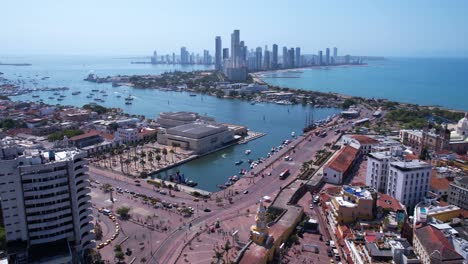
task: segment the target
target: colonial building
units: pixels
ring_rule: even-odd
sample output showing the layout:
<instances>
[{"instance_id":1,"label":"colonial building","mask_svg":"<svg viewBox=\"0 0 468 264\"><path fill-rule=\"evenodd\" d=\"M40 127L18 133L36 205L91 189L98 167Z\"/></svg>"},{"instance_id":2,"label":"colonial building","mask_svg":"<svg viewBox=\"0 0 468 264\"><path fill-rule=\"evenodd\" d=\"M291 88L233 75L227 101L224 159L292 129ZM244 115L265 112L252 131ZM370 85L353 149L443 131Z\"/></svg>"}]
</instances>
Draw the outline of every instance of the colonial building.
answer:
<instances>
[{"instance_id":1,"label":"colonial building","mask_svg":"<svg viewBox=\"0 0 468 264\"><path fill-rule=\"evenodd\" d=\"M468 176L464 176L466 177L458 177L449 185L448 198L448 202L451 204L458 206L463 209L468 210Z\"/></svg>"}]
</instances>

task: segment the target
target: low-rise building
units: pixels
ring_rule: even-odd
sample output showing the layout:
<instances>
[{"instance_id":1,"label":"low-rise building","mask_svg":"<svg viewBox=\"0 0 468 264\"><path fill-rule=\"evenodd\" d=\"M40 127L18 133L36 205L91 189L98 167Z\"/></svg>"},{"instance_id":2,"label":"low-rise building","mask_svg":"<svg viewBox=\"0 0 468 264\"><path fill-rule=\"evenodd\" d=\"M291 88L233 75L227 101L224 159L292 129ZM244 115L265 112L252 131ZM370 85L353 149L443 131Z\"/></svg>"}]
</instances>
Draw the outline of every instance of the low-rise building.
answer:
<instances>
[{"instance_id":1,"label":"low-rise building","mask_svg":"<svg viewBox=\"0 0 468 264\"><path fill-rule=\"evenodd\" d=\"M448 202L451 204L458 206L463 209L468 210L468 176L464 176L466 177L456 177L452 183L451 182L449 186L448 197Z\"/></svg>"},{"instance_id":2,"label":"low-rise building","mask_svg":"<svg viewBox=\"0 0 468 264\"><path fill-rule=\"evenodd\" d=\"M446 263L461 264L464 262L464 258L459 254L455 250L452 244L446 236L438 229L431 225L429 225L416 229L414 232L413 244L415 252L419 255L423 264L440 263Z\"/></svg>"},{"instance_id":3,"label":"low-rise building","mask_svg":"<svg viewBox=\"0 0 468 264\"><path fill-rule=\"evenodd\" d=\"M338 151L324 167L323 173L325 182L330 183L337 184L341 184L343 181L349 174L353 169L358 157L359 150L349 145L345 145Z\"/></svg>"},{"instance_id":4,"label":"low-rise building","mask_svg":"<svg viewBox=\"0 0 468 264\"><path fill-rule=\"evenodd\" d=\"M156 121L161 127L166 128L170 128L178 126L197 122L198 121L210 122L214 122L214 119L210 117L205 116L201 116L197 113L193 112L163 112L159 114L159 116Z\"/></svg>"},{"instance_id":5,"label":"low-rise building","mask_svg":"<svg viewBox=\"0 0 468 264\"><path fill-rule=\"evenodd\" d=\"M136 128L121 128L119 127L115 133L114 138L114 140L120 144L124 144L136 142L139 140L138 131L138 129Z\"/></svg>"},{"instance_id":6,"label":"low-rise building","mask_svg":"<svg viewBox=\"0 0 468 264\"><path fill-rule=\"evenodd\" d=\"M229 130L227 126L217 124L197 123L191 123L170 128L158 135L158 143L165 145L173 145L173 143L184 149L191 150L198 154L206 153L227 145L231 143L235 140L233 131Z\"/></svg>"},{"instance_id":7,"label":"low-rise building","mask_svg":"<svg viewBox=\"0 0 468 264\"><path fill-rule=\"evenodd\" d=\"M103 139L97 131L93 131L86 133L72 137L68 140L72 145L78 148L82 148L93 145L97 144L103 141Z\"/></svg>"},{"instance_id":8,"label":"low-rise building","mask_svg":"<svg viewBox=\"0 0 468 264\"><path fill-rule=\"evenodd\" d=\"M373 147L379 145L380 143L379 141L370 136L364 135L343 135L341 141L345 144L349 144L353 143L358 145L360 150L360 153L363 155L370 153Z\"/></svg>"},{"instance_id":9,"label":"low-rise building","mask_svg":"<svg viewBox=\"0 0 468 264\"><path fill-rule=\"evenodd\" d=\"M371 189L362 187L350 186L343 186L339 195L332 197L330 203L331 210L330 211L330 215L336 224L342 224L353 223L359 220L372 220L374 217L376 203L377 193Z\"/></svg>"}]
</instances>

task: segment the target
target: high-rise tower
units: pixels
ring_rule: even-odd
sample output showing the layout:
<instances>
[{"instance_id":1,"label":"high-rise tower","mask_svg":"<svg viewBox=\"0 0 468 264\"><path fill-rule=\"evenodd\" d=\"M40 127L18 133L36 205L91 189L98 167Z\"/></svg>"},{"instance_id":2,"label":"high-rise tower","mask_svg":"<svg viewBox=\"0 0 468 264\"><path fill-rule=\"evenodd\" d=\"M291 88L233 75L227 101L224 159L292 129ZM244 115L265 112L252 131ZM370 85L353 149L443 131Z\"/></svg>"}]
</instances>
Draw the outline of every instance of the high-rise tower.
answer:
<instances>
[{"instance_id":1,"label":"high-rise tower","mask_svg":"<svg viewBox=\"0 0 468 264\"><path fill-rule=\"evenodd\" d=\"M215 41L215 69L219 71L220 69L221 71L222 63L222 45L221 38L220 36L216 36Z\"/></svg>"}]
</instances>

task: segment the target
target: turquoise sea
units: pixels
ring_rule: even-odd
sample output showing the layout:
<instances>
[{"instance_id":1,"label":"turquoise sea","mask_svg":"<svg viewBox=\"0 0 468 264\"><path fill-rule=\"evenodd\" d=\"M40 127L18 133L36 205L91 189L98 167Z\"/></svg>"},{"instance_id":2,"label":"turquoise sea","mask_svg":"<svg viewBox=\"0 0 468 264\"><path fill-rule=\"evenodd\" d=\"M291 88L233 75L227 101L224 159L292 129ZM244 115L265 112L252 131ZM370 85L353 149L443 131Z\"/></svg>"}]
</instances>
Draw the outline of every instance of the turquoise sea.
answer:
<instances>
[{"instance_id":1,"label":"turquoise sea","mask_svg":"<svg viewBox=\"0 0 468 264\"><path fill-rule=\"evenodd\" d=\"M426 105L437 105L448 108L468 111L468 58L390 58L380 61L371 61L365 66L322 67L318 68L301 69L296 72L277 72L269 75L279 77L299 77L297 78L265 78L264 80L270 84L287 87L326 92L335 92L348 95L360 96L370 98L385 98L396 101Z\"/></svg>"},{"instance_id":2,"label":"turquoise sea","mask_svg":"<svg viewBox=\"0 0 468 264\"><path fill-rule=\"evenodd\" d=\"M216 185L226 182L227 178L238 173L240 169L247 166L234 166L235 161L248 159L244 152L247 148L252 150L249 158L257 158L266 155L273 146L290 137L292 131L299 133L304 126L307 114L313 112L315 119L322 119L339 112L339 109L316 109L299 105L295 106L287 106L272 104L260 104L252 105L248 102L199 95L191 98L187 93L167 92L149 89L135 89L123 86L114 88L109 84L96 84L82 81L91 71L100 76L138 74L158 74L168 71L181 70L185 71L210 69L202 66L130 64L131 61L141 61L141 59L102 57L52 56L0 57L0 62L25 62L34 64L26 67L10 66L0 66L0 71L8 80L23 80L26 87L70 87L69 91L63 92L66 96L61 104L80 106L93 101L85 97L92 89L107 90L109 95L101 105L112 107L120 107L126 112L154 118L162 111L193 111L215 117L217 121L245 125L252 130L266 133L266 136L243 145L234 146L178 167L189 178L198 182L200 188L210 191L216 191ZM450 108L468 110L468 59L392 59L372 62L366 66L342 67L298 70L301 73L278 72L273 74L280 76L291 76L300 78L269 78L264 80L272 84L290 87L340 93L368 97L388 98L393 100L423 104L440 105ZM48 100L54 92L41 92L40 96L46 103L57 104L58 100ZM14 100L37 101L29 94L11 98ZM136 97L132 105L125 105L124 97L129 94ZM82 91L80 95L72 96L73 91ZM37 80L37 85L33 84L32 80ZM45 75L50 78L41 80Z\"/></svg>"},{"instance_id":3,"label":"turquoise sea","mask_svg":"<svg viewBox=\"0 0 468 264\"><path fill-rule=\"evenodd\" d=\"M106 90L109 96L103 97L106 101L100 104L109 107L120 107L127 113L144 115L150 118L155 118L162 111L192 111L214 117L217 121L248 126L251 130L265 133L268 135L245 144L234 146L182 165L178 168L186 177L199 183L199 188L210 191L217 191L216 185L225 183L230 176L238 174L241 168L246 168L249 163L245 162L240 166L235 166L235 162L242 159L265 157L272 147L277 146L284 140L290 138L293 130L297 135L301 132L306 120L306 115L313 112L315 119L322 119L339 112L339 109L314 109L308 106L286 106L274 104L260 104L252 105L246 101L223 99L210 96L201 96L191 97L188 93L174 92L167 92L150 89L135 89L123 86L119 87L113 87L109 84L94 84L83 80L91 71L100 76L123 74L159 74L167 71L182 70L207 69L202 66L155 65L143 64L130 64L131 59L126 59L83 57L29 57L25 58L13 58L8 61L33 63L29 67L0 66L0 72L4 73L4 77L14 81L20 79L25 81L25 87L34 87L31 80L37 80L37 87L58 87L67 86L71 89L63 93L66 97L59 103L67 105L81 106L93 100L85 97L94 89ZM12 97L13 100L34 101L41 99L50 104L58 104L58 100L49 100L48 96L53 96L53 92L40 92L40 98L33 98L31 94ZM124 97L130 94L135 97L132 105L125 105ZM246 149L251 149L251 153L248 157L244 154ZM82 91L79 95L71 96L73 91ZM4 58L0 57L0 61L7 62ZM46 75L49 79L41 80Z\"/></svg>"}]
</instances>

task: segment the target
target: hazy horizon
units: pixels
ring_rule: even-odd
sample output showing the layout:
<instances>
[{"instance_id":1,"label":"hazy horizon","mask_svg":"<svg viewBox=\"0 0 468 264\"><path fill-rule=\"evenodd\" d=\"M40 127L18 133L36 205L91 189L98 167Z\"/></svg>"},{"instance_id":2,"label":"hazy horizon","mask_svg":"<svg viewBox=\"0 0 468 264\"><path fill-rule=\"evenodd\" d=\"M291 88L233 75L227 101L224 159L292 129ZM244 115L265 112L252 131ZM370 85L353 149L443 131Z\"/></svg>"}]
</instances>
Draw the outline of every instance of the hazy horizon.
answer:
<instances>
[{"instance_id":1,"label":"hazy horizon","mask_svg":"<svg viewBox=\"0 0 468 264\"><path fill-rule=\"evenodd\" d=\"M223 47L230 47L230 33L235 29L239 29L241 38L250 49L267 45L270 50L274 42L281 47L301 47L303 54L314 54L321 49L338 47L339 56L346 54L366 56L405 57L468 57L468 16L468 1L454 1L446 2L417 0L408 2L402 0L385 2L367 0L348 2L334 1L296 1L287 3L279 0L265 1L246 1L242 0L227 4L212 0L186 2L178 0L168 2L142 1L135 2L119 1L94 1L86 0L75 3L47 0L41 2L21 0L3 3L4 11L0 19L0 34L3 40L0 44L0 56L57 55L97 55L121 57L136 56L149 56L155 49L160 55L174 52L179 55L181 45L186 47L191 52L202 54L204 48L214 54L214 36L222 36Z\"/></svg>"}]
</instances>

